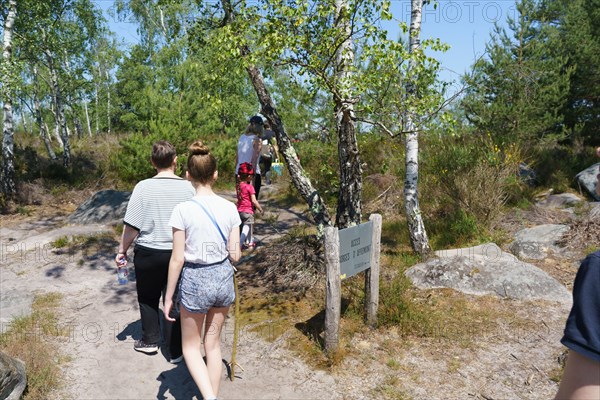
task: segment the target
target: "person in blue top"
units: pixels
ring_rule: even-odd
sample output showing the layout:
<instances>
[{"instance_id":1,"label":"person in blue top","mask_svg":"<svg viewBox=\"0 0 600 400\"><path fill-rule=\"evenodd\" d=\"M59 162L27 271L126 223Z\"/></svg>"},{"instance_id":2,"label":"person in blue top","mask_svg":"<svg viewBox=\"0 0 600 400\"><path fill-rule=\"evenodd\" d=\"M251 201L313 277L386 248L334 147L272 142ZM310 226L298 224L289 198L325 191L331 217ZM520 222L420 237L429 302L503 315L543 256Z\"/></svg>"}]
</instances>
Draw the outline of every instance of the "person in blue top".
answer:
<instances>
[{"instance_id":1,"label":"person in blue top","mask_svg":"<svg viewBox=\"0 0 600 400\"><path fill-rule=\"evenodd\" d=\"M567 360L558 392L555 400L600 399L600 251L596 251L586 257L580 266L575 278L573 290L573 305L567 320L561 343L569 349Z\"/></svg>"}]
</instances>

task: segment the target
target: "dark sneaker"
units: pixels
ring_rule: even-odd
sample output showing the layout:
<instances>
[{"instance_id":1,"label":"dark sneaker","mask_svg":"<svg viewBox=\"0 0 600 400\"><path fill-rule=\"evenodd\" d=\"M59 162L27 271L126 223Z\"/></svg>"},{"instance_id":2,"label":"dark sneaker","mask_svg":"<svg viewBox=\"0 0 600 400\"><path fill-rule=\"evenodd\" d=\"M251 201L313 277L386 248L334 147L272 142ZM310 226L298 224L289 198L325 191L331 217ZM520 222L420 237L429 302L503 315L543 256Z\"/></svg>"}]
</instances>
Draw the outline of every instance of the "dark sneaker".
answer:
<instances>
[{"instance_id":1,"label":"dark sneaker","mask_svg":"<svg viewBox=\"0 0 600 400\"><path fill-rule=\"evenodd\" d=\"M183 355L180 356L175 358L171 358L169 362L173 364L177 364L181 362L183 359Z\"/></svg>"},{"instance_id":2,"label":"dark sneaker","mask_svg":"<svg viewBox=\"0 0 600 400\"><path fill-rule=\"evenodd\" d=\"M158 351L158 345L156 344L150 344L146 343L142 340L136 340L134 344L134 350L148 354L155 353Z\"/></svg>"}]
</instances>

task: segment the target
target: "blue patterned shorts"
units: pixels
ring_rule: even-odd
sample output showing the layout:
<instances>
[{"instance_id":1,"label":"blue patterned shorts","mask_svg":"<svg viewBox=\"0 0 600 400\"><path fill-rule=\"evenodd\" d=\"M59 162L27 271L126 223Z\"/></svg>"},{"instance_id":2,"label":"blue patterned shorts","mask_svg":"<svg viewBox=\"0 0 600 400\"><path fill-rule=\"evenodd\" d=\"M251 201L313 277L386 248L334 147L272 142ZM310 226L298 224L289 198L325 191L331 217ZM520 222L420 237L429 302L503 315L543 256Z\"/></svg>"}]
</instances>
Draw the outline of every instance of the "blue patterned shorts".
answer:
<instances>
[{"instance_id":1,"label":"blue patterned shorts","mask_svg":"<svg viewBox=\"0 0 600 400\"><path fill-rule=\"evenodd\" d=\"M228 307L234 302L235 296L233 276L234 272L233 267L228 259L222 262L205 266L200 264L185 262L181 275L179 285L179 294L178 301L188 312L206 314L210 308L217 307Z\"/></svg>"}]
</instances>

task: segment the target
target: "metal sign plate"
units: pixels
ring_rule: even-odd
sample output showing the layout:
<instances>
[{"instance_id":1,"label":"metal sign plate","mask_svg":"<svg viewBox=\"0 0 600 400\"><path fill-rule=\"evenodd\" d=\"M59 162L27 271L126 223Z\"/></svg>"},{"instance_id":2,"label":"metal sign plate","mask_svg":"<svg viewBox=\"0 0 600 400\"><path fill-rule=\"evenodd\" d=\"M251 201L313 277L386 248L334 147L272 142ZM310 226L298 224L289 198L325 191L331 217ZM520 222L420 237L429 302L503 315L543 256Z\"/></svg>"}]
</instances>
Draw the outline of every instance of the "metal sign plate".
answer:
<instances>
[{"instance_id":1,"label":"metal sign plate","mask_svg":"<svg viewBox=\"0 0 600 400\"><path fill-rule=\"evenodd\" d=\"M340 267L341 279L348 278L358 273L370 268L372 245L372 241L373 223L370 221L365 223L338 231L340 248L339 250L340 258Z\"/></svg>"}]
</instances>

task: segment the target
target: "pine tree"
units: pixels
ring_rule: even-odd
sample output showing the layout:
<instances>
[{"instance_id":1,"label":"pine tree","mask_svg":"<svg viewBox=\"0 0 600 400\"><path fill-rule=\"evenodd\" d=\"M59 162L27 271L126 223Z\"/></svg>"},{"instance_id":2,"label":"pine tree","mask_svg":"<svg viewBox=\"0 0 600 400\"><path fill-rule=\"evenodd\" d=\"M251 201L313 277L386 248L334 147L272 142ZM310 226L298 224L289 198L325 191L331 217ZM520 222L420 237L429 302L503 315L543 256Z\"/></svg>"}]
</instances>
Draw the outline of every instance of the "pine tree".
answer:
<instances>
[{"instance_id":1,"label":"pine tree","mask_svg":"<svg viewBox=\"0 0 600 400\"><path fill-rule=\"evenodd\" d=\"M555 143L564 136L565 127L564 118L561 112L567 101L572 69L568 66L566 57L560 53L560 38L558 28L550 23L533 0L523 0L517 4L518 19L508 19L508 26L512 36L503 28L496 26L491 42L487 47L488 57L480 60L474 65L473 74L465 79L470 86L469 92L463 101L466 118L483 134L490 135L497 145L502 147L515 142L520 144L525 154L529 154L540 146Z\"/></svg>"},{"instance_id":2,"label":"pine tree","mask_svg":"<svg viewBox=\"0 0 600 400\"><path fill-rule=\"evenodd\" d=\"M549 11L554 13L554 22L558 25L563 43L561 47L564 56L568 58L568 65L575 70L572 75L568 101L564 109L565 119L567 125L573 133L591 141L596 144L600 143L600 4L599 0L555 0L546 5Z\"/></svg>"}]
</instances>

